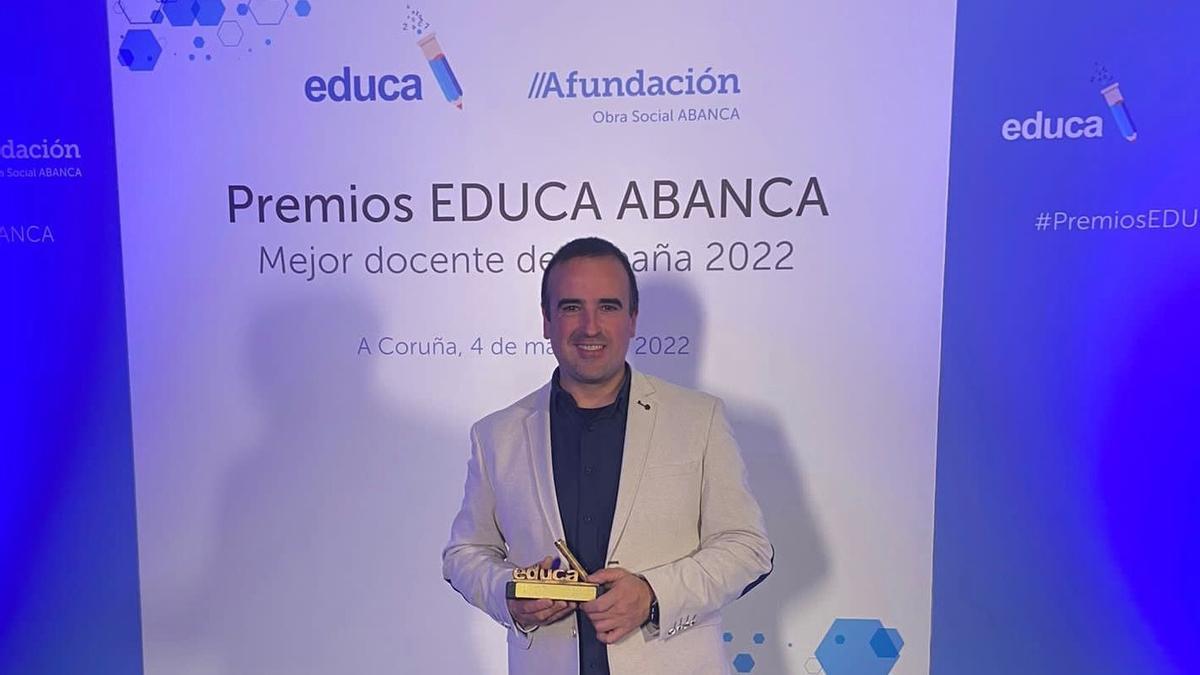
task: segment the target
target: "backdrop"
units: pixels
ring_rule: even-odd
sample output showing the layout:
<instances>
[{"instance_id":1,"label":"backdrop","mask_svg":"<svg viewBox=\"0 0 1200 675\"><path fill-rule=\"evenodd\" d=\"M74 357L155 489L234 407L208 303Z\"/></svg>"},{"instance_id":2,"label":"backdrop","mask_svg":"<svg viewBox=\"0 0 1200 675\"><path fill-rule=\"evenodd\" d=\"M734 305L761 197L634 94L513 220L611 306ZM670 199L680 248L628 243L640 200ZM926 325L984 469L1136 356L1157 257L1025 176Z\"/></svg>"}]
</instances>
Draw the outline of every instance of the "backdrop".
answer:
<instances>
[{"instance_id":1,"label":"backdrop","mask_svg":"<svg viewBox=\"0 0 1200 675\"><path fill-rule=\"evenodd\" d=\"M899 631L905 649L897 674L928 670L938 345L948 157L953 3L938 0L913 8L698 4L588 6L328 3L164 6L165 21L142 28L113 12L109 39L132 51L130 66L114 65L114 91L128 316L145 661L147 672L392 672L398 664L446 672L504 671L504 632L440 581L440 552L461 498L470 422L544 384L555 364L541 335L537 290L546 256L571 237L597 233L627 249L639 274L644 301L630 359L639 369L725 397L776 549L776 574L728 613L730 659L745 651L767 672L800 671L837 617L872 617ZM888 102L910 99L939 112L907 118L900 134ZM161 49L150 71L137 69L154 43Z\"/></svg>"},{"instance_id":2,"label":"backdrop","mask_svg":"<svg viewBox=\"0 0 1200 675\"><path fill-rule=\"evenodd\" d=\"M637 368L724 398L776 550L776 573L726 613L728 661L735 672L815 674L1183 673L1195 671L1198 455L1199 172L1197 7L928 1L893 9L881 3L610 3L606 7L302 0L120 0L74 6L21 4L0 24L4 91L14 93L0 139L0 288L6 288L0 384L0 671L28 673L504 672L504 632L440 581L440 552L462 495L469 423L543 384L554 366L537 312L541 264L567 239L597 233L629 251L644 295L630 360Z\"/></svg>"}]
</instances>

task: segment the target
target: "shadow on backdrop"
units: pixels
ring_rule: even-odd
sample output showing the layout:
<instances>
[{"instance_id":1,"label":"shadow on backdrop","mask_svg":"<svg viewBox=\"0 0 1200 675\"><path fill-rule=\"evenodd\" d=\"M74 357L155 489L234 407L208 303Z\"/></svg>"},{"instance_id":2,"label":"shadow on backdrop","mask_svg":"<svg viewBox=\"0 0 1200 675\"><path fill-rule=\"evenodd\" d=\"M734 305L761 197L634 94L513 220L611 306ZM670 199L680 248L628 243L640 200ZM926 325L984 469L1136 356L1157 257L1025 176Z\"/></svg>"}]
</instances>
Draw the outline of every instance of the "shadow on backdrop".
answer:
<instances>
[{"instance_id":1,"label":"shadow on backdrop","mask_svg":"<svg viewBox=\"0 0 1200 675\"><path fill-rule=\"evenodd\" d=\"M391 673L433 668L440 672L480 672L478 655L463 645L471 641L461 621L467 609L441 580L440 557L450 522L431 522L429 504L445 499L436 493L443 482L428 477L461 475L466 433L449 434L433 420L398 411L382 398L371 378L375 358L356 354L361 337L380 335L380 318L358 298L315 294L264 307L251 326L245 364L264 419L260 436L231 470L220 503L218 545L197 601L179 638L202 641L227 673L308 675Z\"/></svg>"},{"instance_id":2,"label":"shadow on backdrop","mask_svg":"<svg viewBox=\"0 0 1200 675\"><path fill-rule=\"evenodd\" d=\"M733 637L727 644L730 656L743 652L751 654L755 662L754 672L768 675L790 673L788 662L803 663L811 653L791 653L817 643L821 635L787 635L785 627L786 615L805 612L804 602L825 576L829 567L828 555L810 507L796 453L783 432L777 416L786 409L787 402L774 402L771 406L750 402L725 399L727 414L747 467L751 488L763 511L768 533L775 550L774 570L767 580L724 610L724 630ZM636 342L631 346L630 361L639 369L685 387L698 388L706 325L703 309L693 290L676 281L647 277L640 285L639 336L691 336L690 356L656 356L635 354ZM754 643L754 634L762 633L763 644Z\"/></svg>"}]
</instances>

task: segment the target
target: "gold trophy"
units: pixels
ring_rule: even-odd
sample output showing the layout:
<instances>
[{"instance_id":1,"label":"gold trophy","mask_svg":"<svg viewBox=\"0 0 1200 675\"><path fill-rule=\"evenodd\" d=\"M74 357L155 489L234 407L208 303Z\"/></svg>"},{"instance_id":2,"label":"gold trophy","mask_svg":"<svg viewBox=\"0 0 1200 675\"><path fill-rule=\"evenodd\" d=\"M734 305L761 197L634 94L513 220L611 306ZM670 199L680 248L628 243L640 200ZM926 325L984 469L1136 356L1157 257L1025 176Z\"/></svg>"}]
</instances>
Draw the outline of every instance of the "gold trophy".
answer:
<instances>
[{"instance_id":1,"label":"gold trophy","mask_svg":"<svg viewBox=\"0 0 1200 675\"><path fill-rule=\"evenodd\" d=\"M565 540L561 539L554 543L569 569L543 569L538 566L513 570L513 579L507 583L506 594L509 599L544 599L585 602L595 599L602 591L601 585L584 581L588 574L567 546Z\"/></svg>"}]
</instances>

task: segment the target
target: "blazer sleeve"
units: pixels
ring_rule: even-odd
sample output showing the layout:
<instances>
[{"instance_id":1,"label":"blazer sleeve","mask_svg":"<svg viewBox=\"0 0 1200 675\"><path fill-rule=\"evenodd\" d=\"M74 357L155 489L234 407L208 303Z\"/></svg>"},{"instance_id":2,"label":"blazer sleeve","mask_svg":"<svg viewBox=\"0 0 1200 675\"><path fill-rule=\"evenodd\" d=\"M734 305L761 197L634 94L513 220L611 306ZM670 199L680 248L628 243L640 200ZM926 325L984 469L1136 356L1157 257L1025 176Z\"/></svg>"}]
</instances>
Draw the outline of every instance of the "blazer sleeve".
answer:
<instances>
[{"instance_id":1,"label":"blazer sleeve","mask_svg":"<svg viewBox=\"0 0 1200 675\"><path fill-rule=\"evenodd\" d=\"M707 615L718 611L762 581L773 569L773 549L767 537L761 509L749 489L745 467L720 401L714 399L702 464L702 483L699 518L700 542L697 550L687 557L641 572L654 590L659 603L660 615L658 638L665 640L685 631Z\"/></svg>"},{"instance_id":2,"label":"blazer sleeve","mask_svg":"<svg viewBox=\"0 0 1200 675\"><path fill-rule=\"evenodd\" d=\"M512 578L511 573L517 566L507 561L507 547L495 518L496 498L486 464L486 455L478 433L477 424L471 428L471 450L462 505L452 524L449 541L442 554L443 578L471 604L482 610L499 623L528 641L528 635L515 628L506 600L506 584Z\"/></svg>"}]
</instances>

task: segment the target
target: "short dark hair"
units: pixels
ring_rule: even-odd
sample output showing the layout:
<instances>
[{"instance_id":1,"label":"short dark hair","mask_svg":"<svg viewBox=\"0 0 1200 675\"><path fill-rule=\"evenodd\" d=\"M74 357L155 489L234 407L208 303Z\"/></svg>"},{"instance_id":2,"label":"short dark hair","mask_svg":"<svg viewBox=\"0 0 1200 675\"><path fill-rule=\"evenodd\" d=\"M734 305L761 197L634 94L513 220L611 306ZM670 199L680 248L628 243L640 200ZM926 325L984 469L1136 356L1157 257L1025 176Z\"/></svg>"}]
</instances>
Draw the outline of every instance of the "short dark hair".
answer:
<instances>
[{"instance_id":1,"label":"short dark hair","mask_svg":"<svg viewBox=\"0 0 1200 675\"><path fill-rule=\"evenodd\" d=\"M543 316L548 320L550 316L549 310L548 281L552 270L559 264L575 258L586 257L615 257L621 264L627 273L630 289L630 298L629 311L631 315L638 313L639 296L636 278L628 258L625 253L612 243L599 237L584 237L572 240L558 249L552 257L544 271L541 284L541 305Z\"/></svg>"}]
</instances>

